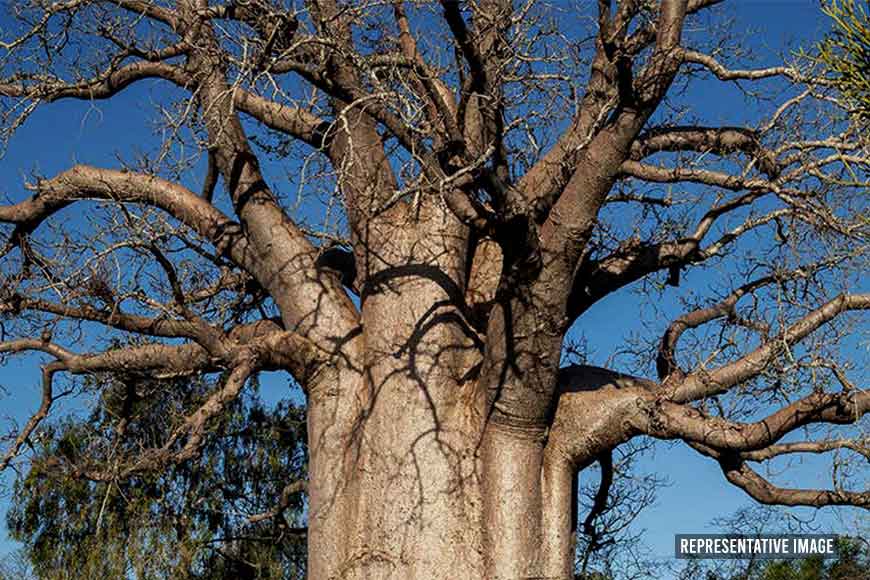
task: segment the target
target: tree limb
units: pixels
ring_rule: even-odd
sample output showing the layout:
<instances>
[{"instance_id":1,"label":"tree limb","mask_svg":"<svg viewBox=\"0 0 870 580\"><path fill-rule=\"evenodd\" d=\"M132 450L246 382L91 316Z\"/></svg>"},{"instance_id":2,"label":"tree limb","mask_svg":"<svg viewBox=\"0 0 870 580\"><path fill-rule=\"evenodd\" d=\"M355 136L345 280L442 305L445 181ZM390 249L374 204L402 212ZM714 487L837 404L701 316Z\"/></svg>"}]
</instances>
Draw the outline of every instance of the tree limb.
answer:
<instances>
[{"instance_id":1,"label":"tree limb","mask_svg":"<svg viewBox=\"0 0 870 580\"><path fill-rule=\"evenodd\" d=\"M870 507L870 491L860 492L841 490L822 490L782 488L774 485L762 477L742 461L727 457L720 462L722 470L729 482L742 489L755 500L763 504L774 505L821 507L840 505L854 506L866 508Z\"/></svg>"},{"instance_id":2,"label":"tree limb","mask_svg":"<svg viewBox=\"0 0 870 580\"><path fill-rule=\"evenodd\" d=\"M738 423L718 417L706 417L699 410L667 401L656 401L637 417L635 426L643 432L658 438L671 439L680 439L724 452L739 452L761 450L776 443L787 434L801 427L814 423L853 424L870 410L870 393L813 393L778 410L761 421L750 423Z\"/></svg>"},{"instance_id":3,"label":"tree limb","mask_svg":"<svg viewBox=\"0 0 870 580\"><path fill-rule=\"evenodd\" d=\"M699 370L689 373L683 381L667 387L665 396L670 400L680 403L697 400L724 392L733 386L755 377L766 368L774 358L784 350L843 313L854 310L863 310L870 309L870 294L843 294L814 310L773 338L756 349L737 360L711 371Z\"/></svg>"},{"instance_id":4,"label":"tree limb","mask_svg":"<svg viewBox=\"0 0 870 580\"><path fill-rule=\"evenodd\" d=\"M179 185L154 176L125 171L118 171L79 165L48 180L42 180L35 185L36 195L28 200L12 205L0 206L0 221L18 225L28 233L34 231L44 220L73 202L88 199L109 200L150 205L163 210L195 231L214 245L220 253L226 255L243 268L254 270L256 262L239 227L213 206L194 193Z\"/></svg>"},{"instance_id":5,"label":"tree limb","mask_svg":"<svg viewBox=\"0 0 870 580\"><path fill-rule=\"evenodd\" d=\"M835 439L819 441L806 441L776 444L757 450L743 452L739 453L740 458L749 461L760 462L784 455L800 453L806 453L819 454L842 449L847 449L855 452L870 460L870 447L865 443L850 439Z\"/></svg>"}]
</instances>

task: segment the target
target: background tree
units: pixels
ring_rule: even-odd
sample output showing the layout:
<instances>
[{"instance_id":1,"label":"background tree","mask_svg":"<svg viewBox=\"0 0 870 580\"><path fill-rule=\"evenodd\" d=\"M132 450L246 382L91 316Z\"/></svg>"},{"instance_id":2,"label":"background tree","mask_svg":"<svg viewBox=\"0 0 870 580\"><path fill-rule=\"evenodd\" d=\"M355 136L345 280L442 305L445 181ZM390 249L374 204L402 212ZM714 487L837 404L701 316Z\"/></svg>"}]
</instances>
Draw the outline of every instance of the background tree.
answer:
<instances>
[{"instance_id":1,"label":"background tree","mask_svg":"<svg viewBox=\"0 0 870 580\"><path fill-rule=\"evenodd\" d=\"M31 194L0 207L6 235L2 273L3 353L43 352L42 401L32 419L10 434L2 469L29 457L80 484L89 510L98 491L174 477L207 458L209 441L259 372L287 370L305 392L308 448L307 573L313 578L570 578L574 572L577 474L599 461L605 474L613 450L642 436L682 441L720 465L725 479L764 504L870 506L870 493L849 487L850 457L868 453L858 422L870 408L870 395L850 378L850 312L870 308L870 295L854 290L867 266L867 154L858 129L835 96L835 79L801 61L761 69L735 64L741 54L713 0L560 4L497 0L421 2L247 1L29 0L8 5L0 87L7 138L38 108L60 100L116 99L147 81L160 81L155 142L112 168L79 165L28 184ZM205 380L205 391L151 432L143 415L95 415L91 422L125 444L81 449L76 429L42 427L58 398L85 387L60 380L103 373L161 380ZM652 333L627 346L654 380L589 365L561 363L565 337L601 299L631 285L643 290L638 314L665 292L679 294L686 311L668 324L662 312ZM755 468L795 453L830 453L834 454L831 489L793 489ZM728 125L715 124L690 88L711 80L745 87L752 109ZM266 157L284 164L284 179L268 173ZM707 295L685 283L697 274Z\"/></svg>"},{"instance_id":2,"label":"background tree","mask_svg":"<svg viewBox=\"0 0 870 580\"><path fill-rule=\"evenodd\" d=\"M823 11L832 19L834 24L832 33L820 45L819 59L834 75L835 82L845 98L847 105L855 110L865 123L870 115L870 14L867 3L856 2L852 0L832 1L823 4Z\"/></svg>"},{"instance_id":3,"label":"background tree","mask_svg":"<svg viewBox=\"0 0 870 580\"><path fill-rule=\"evenodd\" d=\"M817 557L788 560L765 560L752 558L740 560L689 560L674 576L680 579L702 578L710 580L865 580L870 577L870 548L860 529L852 529L846 534L839 535L836 541L836 557L824 559ZM752 537L765 534L800 533L821 532L816 525L792 517L778 509L772 509L766 506L738 510L728 518L716 518L713 523L723 533L739 534Z\"/></svg>"},{"instance_id":4,"label":"background tree","mask_svg":"<svg viewBox=\"0 0 870 580\"><path fill-rule=\"evenodd\" d=\"M76 464L84 454L106 463L133 451L128 445L157 444L168 436L174 419L198 407L215 386L210 381L99 376L85 388L98 390L100 402L89 417L68 419L45 430L31 458L27 473L18 480L7 520L12 538L22 542L35 576L45 579L105 578L228 578L304 578L304 530L299 529L302 517L305 463L304 448L304 418L300 409L282 402L269 412L253 393L235 399L209 432L199 457L170 471L119 481L89 481L59 468L59 459Z\"/></svg>"},{"instance_id":5,"label":"background tree","mask_svg":"<svg viewBox=\"0 0 870 580\"><path fill-rule=\"evenodd\" d=\"M794 560L773 560L755 561L753 566L747 566L743 561L737 561L735 565L718 567L700 562L696 562L686 567L677 578L703 578L707 580L865 580L870 577L870 566L866 541L857 538L839 537L837 543L838 557L831 559L824 559L817 557Z\"/></svg>"}]
</instances>

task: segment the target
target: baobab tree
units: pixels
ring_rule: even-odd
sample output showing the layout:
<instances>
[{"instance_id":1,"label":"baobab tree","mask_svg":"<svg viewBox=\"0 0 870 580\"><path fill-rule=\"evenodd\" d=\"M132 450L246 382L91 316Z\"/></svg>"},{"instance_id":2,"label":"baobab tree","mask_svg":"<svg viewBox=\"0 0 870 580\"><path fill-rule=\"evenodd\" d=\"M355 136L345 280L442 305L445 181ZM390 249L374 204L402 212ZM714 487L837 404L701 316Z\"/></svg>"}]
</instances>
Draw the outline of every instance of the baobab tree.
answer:
<instances>
[{"instance_id":1,"label":"baobab tree","mask_svg":"<svg viewBox=\"0 0 870 580\"><path fill-rule=\"evenodd\" d=\"M136 418L120 407L112 434L93 439L94 451L56 459L52 468L83 480L115 482L171 470L199 456L210 428L260 372L286 370L305 392L307 420L307 572L311 578L570 578L573 572L577 477L599 461L606 498L612 449L641 436L682 441L721 467L723 479L763 504L870 506L870 492L847 488L837 477L830 489L789 488L769 479L756 465L793 453L868 452L856 424L870 404L836 347L870 296L852 290L866 263L866 147L826 73L800 61L760 68L742 62L715 0L673 0L551 4L541 1L249 1L29 0L5 7L2 100L7 137L35 110L61 100L115 100L138 85L158 83L156 145L138 158L111 168L79 165L29 184L31 194L0 207L5 228L2 304L5 353L44 352L41 406L9 440L2 467L19 462L51 413L62 376L142 376L178 387L179 377L219 376L196 409L167 416L174 421L163 440L118 447ZM694 271L704 273L708 296L685 292L685 309L651 345L631 344L657 372L649 378L582 364L562 364L566 336L600 300L629 286L676 293ZM754 103L751 114L728 125L717 124L690 88L701 83L737 83ZM269 177L265 158L281 163L290 176L282 187ZM288 495L304 486L288 480Z\"/></svg>"}]
</instances>

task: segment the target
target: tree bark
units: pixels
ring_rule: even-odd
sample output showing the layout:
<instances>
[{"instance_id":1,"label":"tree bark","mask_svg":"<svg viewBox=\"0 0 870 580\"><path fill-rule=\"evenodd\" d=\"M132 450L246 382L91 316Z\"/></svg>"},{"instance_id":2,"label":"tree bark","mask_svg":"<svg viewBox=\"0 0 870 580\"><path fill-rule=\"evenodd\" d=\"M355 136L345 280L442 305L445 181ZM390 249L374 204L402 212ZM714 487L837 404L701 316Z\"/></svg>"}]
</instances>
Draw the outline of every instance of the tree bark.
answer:
<instances>
[{"instance_id":1,"label":"tree bark","mask_svg":"<svg viewBox=\"0 0 870 580\"><path fill-rule=\"evenodd\" d=\"M539 578L566 580L573 577L577 508L578 470L591 464L598 454L635 434L620 427L623 418L635 410L636 386L626 379L624 384L602 383L605 372L589 366L574 373L572 380L594 386L564 395L549 437L542 430L514 429L489 421L463 398L462 385L450 384L456 397L443 397L444 376L435 384L400 376L388 377L378 389L368 382L369 399L359 407L352 431L325 436L332 443L313 442L311 461L311 514L309 524L309 572L312 578L347 579L351 578L400 579L446 578L492 579ZM316 423L335 411L326 405L312 405L310 423ZM602 404L613 413L593 419Z\"/></svg>"},{"instance_id":2,"label":"tree bark","mask_svg":"<svg viewBox=\"0 0 870 580\"><path fill-rule=\"evenodd\" d=\"M432 406L420 389L435 390L439 387L398 377L378 392L359 418L357 430L350 434L354 449L340 458L346 469L335 469L336 456L312 446L311 486L311 516L309 520L309 573L312 578L347 579L483 579L548 578L564 580L572 579L574 536L576 529L576 467L564 454L546 452L541 434L519 433L491 425L481 434L482 416L470 413L441 404ZM322 489L335 489L335 497L325 497ZM317 464L329 460L329 468Z\"/></svg>"},{"instance_id":3,"label":"tree bark","mask_svg":"<svg viewBox=\"0 0 870 580\"><path fill-rule=\"evenodd\" d=\"M319 390L343 379L332 369L318 378L323 384L312 392L310 425L331 425L317 434L312 428L309 562L311 578L347 579L351 578L404 579L441 578L498 579L531 578L571 579L573 574L578 470L591 464L597 455L635 434L620 425L635 410L641 387L633 379L592 367L577 367L562 377L563 391L551 431L510 427L501 422L488 421L474 383L464 384L442 370L420 360L423 354L369 360L364 375L366 398L354 409L336 409L336 394ZM402 307L413 313L414 294L367 303L379 321L388 315L379 308L390 306L394 331L400 331ZM362 335L371 352L383 352L393 340L382 326L374 336ZM342 433L334 426L342 422L353 427ZM409 365L425 371L417 375L405 372Z\"/></svg>"}]
</instances>

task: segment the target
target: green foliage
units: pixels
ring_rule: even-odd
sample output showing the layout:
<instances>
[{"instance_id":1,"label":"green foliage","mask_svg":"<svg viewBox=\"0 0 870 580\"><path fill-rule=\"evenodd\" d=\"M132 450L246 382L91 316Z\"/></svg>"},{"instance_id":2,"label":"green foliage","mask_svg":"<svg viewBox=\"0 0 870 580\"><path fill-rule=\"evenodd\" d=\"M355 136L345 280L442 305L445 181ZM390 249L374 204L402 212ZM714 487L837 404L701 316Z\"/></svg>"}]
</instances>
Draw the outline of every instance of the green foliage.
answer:
<instances>
[{"instance_id":1,"label":"green foliage","mask_svg":"<svg viewBox=\"0 0 870 580\"><path fill-rule=\"evenodd\" d=\"M762 566L752 567L743 572L730 575L729 580L870 580L870 551L865 543L860 540L840 536L837 541L837 558L831 559L812 558L764 562ZM718 579L719 575L711 578Z\"/></svg>"},{"instance_id":2,"label":"green foliage","mask_svg":"<svg viewBox=\"0 0 870 580\"><path fill-rule=\"evenodd\" d=\"M819 558L810 558L805 560L793 561L794 575L794 580L870 580L870 554L866 542L846 537L840 537L837 542L838 557L833 560L823 560ZM762 580L774 580L765 576Z\"/></svg>"},{"instance_id":3,"label":"green foliage","mask_svg":"<svg viewBox=\"0 0 870 580\"><path fill-rule=\"evenodd\" d=\"M763 568L759 580L823 580L823 575L825 568L823 559L817 558L809 558L801 560L774 561Z\"/></svg>"},{"instance_id":4,"label":"green foliage","mask_svg":"<svg viewBox=\"0 0 870 580\"><path fill-rule=\"evenodd\" d=\"M870 6L866 0L831 0L823 5L823 11L833 20L834 29L820 45L820 59L829 71L833 72L837 86L849 106L854 107L863 121L870 121Z\"/></svg>"},{"instance_id":5,"label":"green foliage","mask_svg":"<svg viewBox=\"0 0 870 580\"><path fill-rule=\"evenodd\" d=\"M249 517L275 509L285 484L303 477L306 470L304 410L285 401L268 410L254 392L240 398L211 426L202 455L196 460L152 475L138 476L124 481L94 482L75 475L71 466L87 464L108 468L135 457L143 446L161 446L182 417L200 404L215 385L203 379L179 381L104 377L99 389L101 403L92 415L55 424L36 450L29 471L17 480L7 523L13 538L22 542L34 575L45 580L96 578L176 579L304 578L305 537L295 532L304 517L304 496L295 493L282 515L250 524Z\"/></svg>"}]
</instances>

